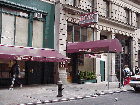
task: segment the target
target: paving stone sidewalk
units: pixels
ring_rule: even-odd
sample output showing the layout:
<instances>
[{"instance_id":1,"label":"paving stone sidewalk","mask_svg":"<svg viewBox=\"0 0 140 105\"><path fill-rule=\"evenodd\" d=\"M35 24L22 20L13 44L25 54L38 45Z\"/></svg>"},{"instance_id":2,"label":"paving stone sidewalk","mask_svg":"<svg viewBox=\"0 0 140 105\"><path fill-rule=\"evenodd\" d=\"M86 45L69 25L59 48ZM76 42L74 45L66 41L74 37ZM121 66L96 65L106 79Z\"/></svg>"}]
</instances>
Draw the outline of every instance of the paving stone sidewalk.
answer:
<instances>
[{"instance_id":1,"label":"paving stone sidewalk","mask_svg":"<svg viewBox=\"0 0 140 105\"><path fill-rule=\"evenodd\" d=\"M42 103L48 103L60 101L65 101L74 99L83 98L95 97L99 95L111 94L115 92L127 91L128 90L133 90L133 88L128 85L120 89L119 87L118 89L118 83L110 83L109 90L106 82L102 83L96 83L78 84L69 84L63 85L64 91L63 89L62 95L63 93L63 97L57 97L58 91L58 86L54 84L50 85L40 85L29 87L31 86L23 86L23 87L21 90L19 87L15 87L14 90L2 89L0 91L0 105L18 105L16 104L23 105L34 105Z\"/></svg>"}]
</instances>

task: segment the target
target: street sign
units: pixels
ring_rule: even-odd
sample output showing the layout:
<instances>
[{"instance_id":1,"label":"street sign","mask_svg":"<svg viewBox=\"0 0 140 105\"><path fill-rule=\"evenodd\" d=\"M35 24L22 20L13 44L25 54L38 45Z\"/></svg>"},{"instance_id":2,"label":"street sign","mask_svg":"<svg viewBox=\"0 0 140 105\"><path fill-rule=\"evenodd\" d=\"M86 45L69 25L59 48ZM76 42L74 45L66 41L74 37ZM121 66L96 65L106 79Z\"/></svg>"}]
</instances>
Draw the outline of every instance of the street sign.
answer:
<instances>
[{"instance_id":1,"label":"street sign","mask_svg":"<svg viewBox=\"0 0 140 105\"><path fill-rule=\"evenodd\" d=\"M98 22L98 14L96 13L88 13L90 14L85 14L80 16L80 23L78 23L82 26L86 26L91 25L97 22Z\"/></svg>"}]
</instances>

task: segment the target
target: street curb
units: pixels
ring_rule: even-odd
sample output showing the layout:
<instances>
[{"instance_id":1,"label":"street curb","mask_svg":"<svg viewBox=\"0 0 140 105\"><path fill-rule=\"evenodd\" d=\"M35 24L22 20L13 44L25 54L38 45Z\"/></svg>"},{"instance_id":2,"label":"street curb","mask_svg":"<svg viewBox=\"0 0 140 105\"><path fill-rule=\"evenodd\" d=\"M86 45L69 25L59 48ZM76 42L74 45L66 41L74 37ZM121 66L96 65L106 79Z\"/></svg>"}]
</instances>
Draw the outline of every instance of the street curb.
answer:
<instances>
[{"instance_id":1,"label":"street curb","mask_svg":"<svg viewBox=\"0 0 140 105\"><path fill-rule=\"evenodd\" d=\"M92 95L80 96L68 98L58 99L51 100L47 100L43 101L41 100L37 102L32 103L28 103L16 104L19 105L36 105L41 104L52 103L66 101L79 100L89 98L94 98L99 96L103 96L109 94L110 95L116 93L120 93L130 91L135 91L132 89L124 90L126 89L122 90L119 90L107 92L102 92L94 93L93 95L91 94ZM24 95L24 96L35 99L35 98L27 96L28 95ZM38 98L37 100L39 100Z\"/></svg>"}]
</instances>

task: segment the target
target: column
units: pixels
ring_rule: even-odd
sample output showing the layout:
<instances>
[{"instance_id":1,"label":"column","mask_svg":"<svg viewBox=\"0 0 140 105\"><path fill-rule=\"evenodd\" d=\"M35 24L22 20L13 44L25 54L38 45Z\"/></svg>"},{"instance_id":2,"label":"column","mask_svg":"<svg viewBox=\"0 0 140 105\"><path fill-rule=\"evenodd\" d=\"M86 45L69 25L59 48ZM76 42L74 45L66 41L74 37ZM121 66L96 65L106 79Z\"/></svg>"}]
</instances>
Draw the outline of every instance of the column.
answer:
<instances>
[{"instance_id":1,"label":"column","mask_svg":"<svg viewBox=\"0 0 140 105\"><path fill-rule=\"evenodd\" d=\"M138 40L134 35L133 38L131 42L131 67L135 73L135 66L138 66Z\"/></svg>"},{"instance_id":2,"label":"column","mask_svg":"<svg viewBox=\"0 0 140 105\"><path fill-rule=\"evenodd\" d=\"M115 73L115 53L110 53L110 60L111 58L110 67L110 81L113 82L117 82L118 81ZM115 33L111 33L111 35L110 35L113 40L115 37Z\"/></svg>"},{"instance_id":3,"label":"column","mask_svg":"<svg viewBox=\"0 0 140 105\"><path fill-rule=\"evenodd\" d=\"M100 58L96 58L95 60L95 64L94 69L96 70L97 82L98 83L102 82L101 81L100 67ZM102 31L95 29L94 30L94 40L100 40L100 32Z\"/></svg>"},{"instance_id":4,"label":"column","mask_svg":"<svg viewBox=\"0 0 140 105\"><path fill-rule=\"evenodd\" d=\"M67 22L65 18L66 18L65 11L61 9L63 8L59 1L61 0L57 0L56 2L55 9L55 28L54 43L54 49L60 53L66 56L66 46L67 30ZM63 84L66 84L67 82L67 77L66 68L59 68L59 63L55 63L54 66L55 64L54 72L55 70L54 78L55 76L55 82L56 84L58 80L62 81Z\"/></svg>"}]
</instances>

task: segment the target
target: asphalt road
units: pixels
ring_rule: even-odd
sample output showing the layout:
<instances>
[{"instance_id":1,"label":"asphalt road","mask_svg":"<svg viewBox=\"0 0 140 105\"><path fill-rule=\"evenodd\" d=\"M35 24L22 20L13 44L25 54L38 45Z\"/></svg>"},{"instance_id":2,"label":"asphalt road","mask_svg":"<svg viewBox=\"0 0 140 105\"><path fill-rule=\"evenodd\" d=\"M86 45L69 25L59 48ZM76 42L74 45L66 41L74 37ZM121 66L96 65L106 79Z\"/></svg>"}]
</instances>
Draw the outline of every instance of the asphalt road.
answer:
<instances>
[{"instance_id":1,"label":"asphalt road","mask_svg":"<svg viewBox=\"0 0 140 105\"><path fill-rule=\"evenodd\" d=\"M49 105L140 105L140 92L138 93L139 92L129 91L127 92L117 93L105 95L103 96L99 96L94 98L90 98L78 100L69 101L63 102L59 102L48 104Z\"/></svg>"}]
</instances>

